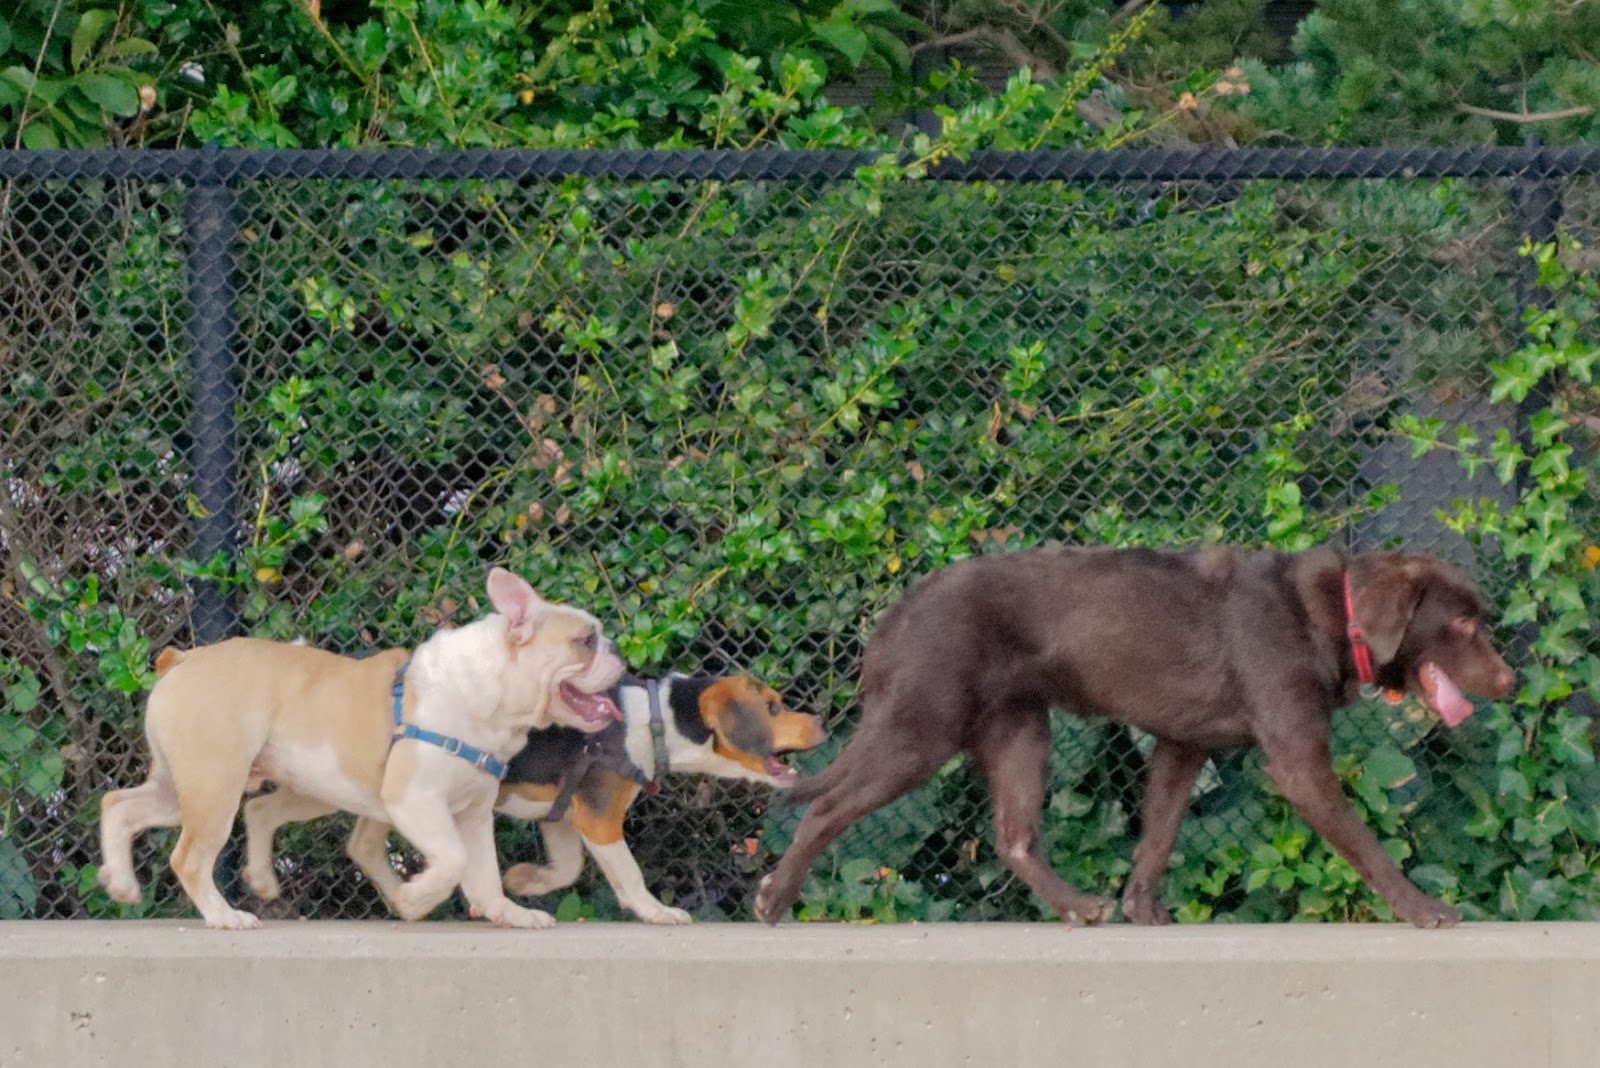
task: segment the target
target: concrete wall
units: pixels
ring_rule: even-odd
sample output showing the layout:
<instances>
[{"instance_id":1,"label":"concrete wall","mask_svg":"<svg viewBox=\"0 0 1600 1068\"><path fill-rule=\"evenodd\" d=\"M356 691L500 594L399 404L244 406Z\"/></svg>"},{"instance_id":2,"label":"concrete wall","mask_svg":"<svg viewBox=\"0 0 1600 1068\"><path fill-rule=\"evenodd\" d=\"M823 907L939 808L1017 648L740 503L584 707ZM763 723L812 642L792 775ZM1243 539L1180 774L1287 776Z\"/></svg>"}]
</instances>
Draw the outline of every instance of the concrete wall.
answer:
<instances>
[{"instance_id":1,"label":"concrete wall","mask_svg":"<svg viewBox=\"0 0 1600 1068\"><path fill-rule=\"evenodd\" d=\"M256 932L212 933L192 923L0 923L0 1068L113 1064L127 1068L382 1066L746 1065L770 1068L880 1064L1001 1066L1028 1065L1428 1068L1593 1068L1600 1063L1600 925L1483 924L1430 933L1397 926L1224 926L1076 931L1053 925L809 926L703 925L682 929L570 924L548 932L501 932L478 924L278 923Z\"/></svg>"}]
</instances>

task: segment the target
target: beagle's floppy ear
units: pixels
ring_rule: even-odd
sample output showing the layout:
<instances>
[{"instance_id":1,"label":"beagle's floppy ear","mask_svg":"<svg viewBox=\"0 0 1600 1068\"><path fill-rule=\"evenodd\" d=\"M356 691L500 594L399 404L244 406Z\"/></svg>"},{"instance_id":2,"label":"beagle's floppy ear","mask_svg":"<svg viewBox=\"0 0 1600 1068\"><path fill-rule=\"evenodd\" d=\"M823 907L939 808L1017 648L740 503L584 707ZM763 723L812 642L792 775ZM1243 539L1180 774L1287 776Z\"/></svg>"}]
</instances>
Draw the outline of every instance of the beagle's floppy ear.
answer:
<instances>
[{"instance_id":1,"label":"beagle's floppy ear","mask_svg":"<svg viewBox=\"0 0 1600 1068\"><path fill-rule=\"evenodd\" d=\"M1425 590L1423 571L1412 558L1401 554L1371 553L1356 558L1350 567L1353 604L1356 618L1372 651L1375 663L1380 665L1392 662L1402 643L1408 626Z\"/></svg>"},{"instance_id":2,"label":"beagle's floppy ear","mask_svg":"<svg viewBox=\"0 0 1600 1068\"><path fill-rule=\"evenodd\" d=\"M739 688L732 679L726 679L702 692L700 699L703 719L731 745L743 753L763 757L774 755L774 742L770 722L763 710L742 699Z\"/></svg>"},{"instance_id":3,"label":"beagle's floppy ear","mask_svg":"<svg viewBox=\"0 0 1600 1068\"><path fill-rule=\"evenodd\" d=\"M522 644L529 640L539 628L542 616L548 604L524 579L505 569L496 567L489 574L486 585L488 595L493 606L507 621L507 640L514 644Z\"/></svg>"}]
</instances>

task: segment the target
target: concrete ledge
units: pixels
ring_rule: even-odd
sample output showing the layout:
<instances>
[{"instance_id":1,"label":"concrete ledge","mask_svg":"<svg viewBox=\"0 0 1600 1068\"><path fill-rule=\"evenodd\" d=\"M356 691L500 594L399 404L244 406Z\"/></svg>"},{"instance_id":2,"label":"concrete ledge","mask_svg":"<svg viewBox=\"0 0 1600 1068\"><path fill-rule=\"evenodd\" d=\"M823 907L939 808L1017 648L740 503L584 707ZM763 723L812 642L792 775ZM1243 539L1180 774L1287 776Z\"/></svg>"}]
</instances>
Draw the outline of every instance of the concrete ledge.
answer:
<instances>
[{"instance_id":1,"label":"concrete ledge","mask_svg":"<svg viewBox=\"0 0 1600 1068\"><path fill-rule=\"evenodd\" d=\"M1215 926L1076 931L1053 925L944 925L891 927L712 925L663 930L635 924L569 924L547 932L503 932L477 924L277 923L255 932L220 933L182 922L15 922L0 924L0 1066L384 1066L758 1065L764 1068L874 1064L1007 1066L1042 1065L1413 1068L1487 1066L1590 1068L1600 1062L1600 924L1478 924L1436 933L1396 926Z\"/></svg>"}]
</instances>

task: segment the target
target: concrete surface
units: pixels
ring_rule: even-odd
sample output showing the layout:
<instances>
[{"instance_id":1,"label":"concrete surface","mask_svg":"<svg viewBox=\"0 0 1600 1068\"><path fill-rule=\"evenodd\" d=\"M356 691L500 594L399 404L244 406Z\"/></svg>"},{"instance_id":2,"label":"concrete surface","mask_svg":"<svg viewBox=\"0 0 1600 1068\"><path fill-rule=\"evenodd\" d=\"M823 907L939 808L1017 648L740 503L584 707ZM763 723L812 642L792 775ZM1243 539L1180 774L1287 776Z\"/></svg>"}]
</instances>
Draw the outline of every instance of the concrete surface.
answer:
<instances>
[{"instance_id":1,"label":"concrete surface","mask_svg":"<svg viewBox=\"0 0 1600 1068\"><path fill-rule=\"evenodd\" d=\"M1430 933L1397 926L1215 926L1077 931L1054 925L808 926L704 925L675 929L629 924L570 924L545 932L500 931L476 924L281 922L253 932L209 932L192 922L0 922L0 1068L99 1065L205 1068L399 1066L747 1065L756 1068L874 1065L1029 1065L1428 1068L1591 1068L1600 1063L1600 924L1483 924Z\"/></svg>"}]
</instances>

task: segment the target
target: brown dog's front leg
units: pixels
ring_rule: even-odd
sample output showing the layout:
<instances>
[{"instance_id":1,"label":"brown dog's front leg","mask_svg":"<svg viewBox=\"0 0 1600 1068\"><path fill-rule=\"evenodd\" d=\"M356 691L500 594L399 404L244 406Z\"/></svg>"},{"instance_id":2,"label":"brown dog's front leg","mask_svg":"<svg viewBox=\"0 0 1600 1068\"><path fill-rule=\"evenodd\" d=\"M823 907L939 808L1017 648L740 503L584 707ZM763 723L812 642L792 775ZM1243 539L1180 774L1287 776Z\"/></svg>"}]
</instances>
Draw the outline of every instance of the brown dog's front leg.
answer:
<instances>
[{"instance_id":1,"label":"brown dog's front leg","mask_svg":"<svg viewBox=\"0 0 1600 1068\"><path fill-rule=\"evenodd\" d=\"M1207 752L1158 739L1149 759L1143 804L1141 837L1134 851L1134 863L1122 893L1123 916L1132 924L1158 925L1171 923L1171 915L1156 896L1169 863L1172 849L1196 779L1207 758Z\"/></svg>"},{"instance_id":2,"label":"brown dog's front leg","mask_svg":"<svg viewBox=\"0 0 1600 1068\"><path fill-rule=\"evenodd\" d=\"M1351 864L1367 885L1387 901L1398 917L1420 928L1450 927L1460 922L1460 913L1452 907L1425 894L1409 881L1384 851L1376 836L1359 818L1344 797L1340 783L1331 766L1327 736L1314 739L1300 739L1286 743L1262 743L1268 759L1267 773L1284 797L1294 806L1304 820Z\"/></svg>"}]
</instances>

